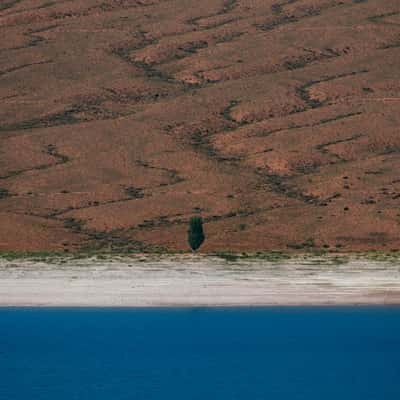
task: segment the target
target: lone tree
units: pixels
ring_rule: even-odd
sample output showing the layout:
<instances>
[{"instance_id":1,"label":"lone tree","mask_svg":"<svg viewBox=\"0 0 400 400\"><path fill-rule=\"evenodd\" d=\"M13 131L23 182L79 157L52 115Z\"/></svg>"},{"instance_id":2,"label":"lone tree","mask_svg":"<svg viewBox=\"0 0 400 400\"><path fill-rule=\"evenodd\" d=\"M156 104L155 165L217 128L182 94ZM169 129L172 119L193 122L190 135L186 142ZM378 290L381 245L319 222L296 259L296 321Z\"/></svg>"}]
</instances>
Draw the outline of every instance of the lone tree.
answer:
<instances>
[{"instance_id":1,"label":"lone tree","mask_svg":"<svg viewBox=\"0 0 400 400\"><path fill-rule=\"evenodd\" d=\"M203 225L202 227L203 222L201 217L192 217L190 220L189 224L188 235L188 240L189 244L193 251L196 251L201 245L204 241L205 240L205 236L203 230Z\"/></svg>"}]
</instances>

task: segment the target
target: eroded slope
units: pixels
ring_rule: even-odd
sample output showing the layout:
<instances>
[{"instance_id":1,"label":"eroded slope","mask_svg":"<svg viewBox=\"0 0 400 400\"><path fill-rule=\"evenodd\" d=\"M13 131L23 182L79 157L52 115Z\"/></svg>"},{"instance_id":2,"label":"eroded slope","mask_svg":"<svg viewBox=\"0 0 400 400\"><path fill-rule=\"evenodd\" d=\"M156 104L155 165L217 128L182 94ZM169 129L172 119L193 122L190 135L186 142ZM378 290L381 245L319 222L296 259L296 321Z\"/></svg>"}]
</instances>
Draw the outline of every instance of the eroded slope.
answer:
<instances>
[{"instance_id":1,"label":"eroded slope","mask_svg":"<svg viewBox=\"0 0 400 400\"><path fill-rule=\"evenodd\" d=\"M152 246L186 250L187 219L199 213L204 217L207 240L202 249L248 250L282 248L400 249L399 103L400 85L400 6L397 0L201 0L64 0L51 2L43 0L0 0L0 183L0 249L49 249L98 248L141 249Z\"/></svg>"}]
</instances>

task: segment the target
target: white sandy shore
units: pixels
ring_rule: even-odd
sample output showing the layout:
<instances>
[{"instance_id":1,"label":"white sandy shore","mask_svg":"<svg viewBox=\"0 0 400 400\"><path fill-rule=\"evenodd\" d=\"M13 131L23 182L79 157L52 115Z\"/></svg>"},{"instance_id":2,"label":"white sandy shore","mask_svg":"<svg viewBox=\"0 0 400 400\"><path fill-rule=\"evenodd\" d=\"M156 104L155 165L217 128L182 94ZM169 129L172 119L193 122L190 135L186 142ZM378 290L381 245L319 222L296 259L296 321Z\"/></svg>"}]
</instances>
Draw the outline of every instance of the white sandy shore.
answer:
<instances>
[{"instance_id":1,"label":"white sandy shore","mask_svg":"<svg viewBox=\"0 0 400 400\"><path fill-rule=\"evenodd\" d=\"M260 261L229 263L218 258L184 257L164 257L158 260L120 259L109 261L91 259L85 260L69 260L63 264L26 261L10 261L0 260L0 306L175 306L226 306L249 305L291 305L400 304L400 264L354 260L344 264L336 265L315 259L286 261L279 263Z\"/></svg>"}]
</instances>

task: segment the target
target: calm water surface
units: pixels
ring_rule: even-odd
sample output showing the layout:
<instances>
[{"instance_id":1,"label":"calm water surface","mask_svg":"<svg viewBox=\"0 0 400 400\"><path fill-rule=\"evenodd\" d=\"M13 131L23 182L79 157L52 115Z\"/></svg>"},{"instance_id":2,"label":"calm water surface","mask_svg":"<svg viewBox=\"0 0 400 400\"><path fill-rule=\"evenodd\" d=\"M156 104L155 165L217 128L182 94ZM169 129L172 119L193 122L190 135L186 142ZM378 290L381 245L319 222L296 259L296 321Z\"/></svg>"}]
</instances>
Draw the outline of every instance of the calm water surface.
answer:
<instances>
[{"instance_id":1,"label":"calm water surface","mask_svg":"<svg viewBox=\"0 0 400 400\"><path fill-rule=\"evenodd\" d=\"M400 400L400 307L365 308L270 308L208 309L0 309L0 400L59 400L88 399L95 400L186 399L250 400L254 399L361 400Z\"/></svg>"}]
</instances>

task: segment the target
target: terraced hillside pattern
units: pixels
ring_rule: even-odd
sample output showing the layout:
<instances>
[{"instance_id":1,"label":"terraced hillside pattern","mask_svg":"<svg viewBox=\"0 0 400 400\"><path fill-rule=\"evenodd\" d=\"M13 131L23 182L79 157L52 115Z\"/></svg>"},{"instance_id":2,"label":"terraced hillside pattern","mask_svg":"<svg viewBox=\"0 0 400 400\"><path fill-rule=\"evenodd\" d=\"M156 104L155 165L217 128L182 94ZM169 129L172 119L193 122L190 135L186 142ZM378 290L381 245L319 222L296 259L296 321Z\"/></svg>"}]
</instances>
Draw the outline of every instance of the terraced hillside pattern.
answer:
<instances>
[{"instance_id":1,"label":"terraced hillside pattern","mask_svg":"<svg viewBox=\"0 0 400 400\"><path fill-rule=\"evenodd\" d=\"M197 214L203 216L206 239L201 251L289 249L400 250L400 0L11 0L0 0L0 238L0 250L70 250L85 249L140 250L152 249L187 250L186 232L189 219Z\"/></svg>"}]
</instances>

